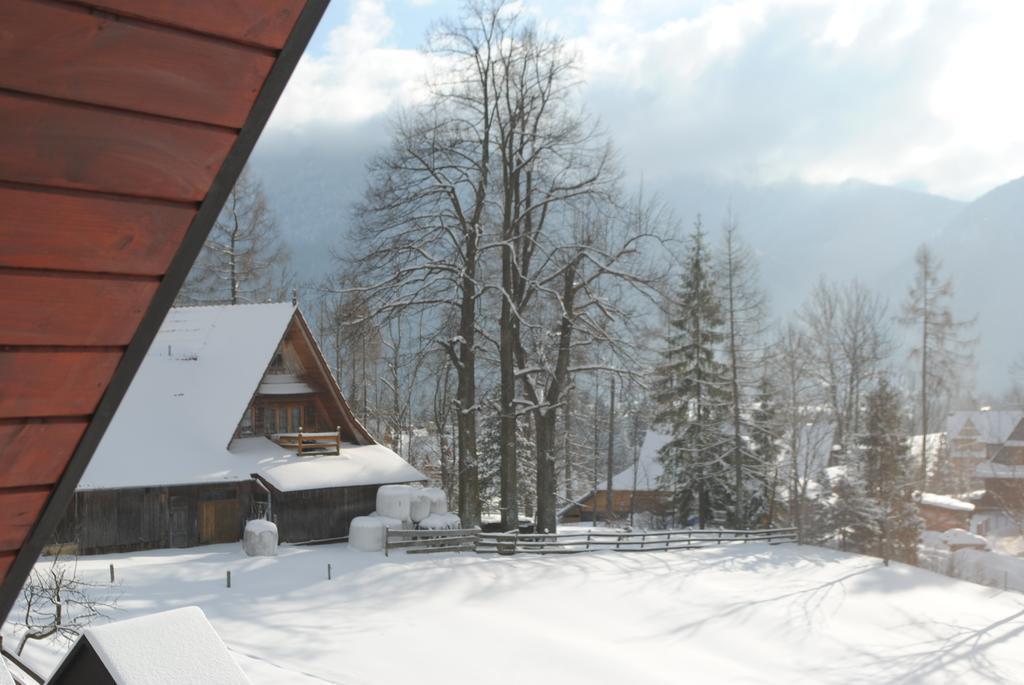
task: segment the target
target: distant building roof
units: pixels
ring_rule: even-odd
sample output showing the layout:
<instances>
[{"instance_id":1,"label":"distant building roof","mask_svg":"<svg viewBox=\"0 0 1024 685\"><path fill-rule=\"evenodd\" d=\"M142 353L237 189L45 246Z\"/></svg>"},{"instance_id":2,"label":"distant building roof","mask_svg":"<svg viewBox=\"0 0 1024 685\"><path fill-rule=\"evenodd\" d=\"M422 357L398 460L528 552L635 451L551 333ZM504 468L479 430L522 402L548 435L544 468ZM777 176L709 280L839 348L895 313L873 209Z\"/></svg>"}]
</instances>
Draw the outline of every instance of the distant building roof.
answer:
<instances>
[{"instance_id":1,"label":"distant building roof","mask_svg":"<svg viewBox=\"0 0 1024 685\"><path fill-rule=\"evenodd\" d=\"M969 502L962 501L954 497L932 493L919 493L918 500L921 505L956 511L970 512L975 510L975 505Z\"/></svg>"},{"instance_id":2,"label":"distant building roof","mask_svg":"<svg viewBox=\"0 0 1024 685\"><path fill-rule=\"evenodd\" d=\"M1015 428L1024 418L1024 411L1014 410L988 410L984 411L959 411L949 414L946 421L946 432L950 440L956 439L970 422L978 434L976 440L981 443L988 444L1000 444L1006 441Z\"/></svg>"},{"instance_id":3,"label":"distant building roof","mask_svg":"<svg viewBox=\"0 0 1024 685\"><path fill-rule=\"evenodd\" d=\"M174 308L170 311L83 476L78 489L83 490L246 480L255 472L274 482L309 485L305 489L427 480L386 446L343 444L340 457L307 456L297 457L263 437L232 439L239 422L262 379L297 310L291 303ZM294 385L298 380L288 376L286 385Z\"/></svg>"},{"instance_id":4,"label":"distant building roof","mask_svg":"<svg viewBox=\"0 0 1024 685\"><path fill-rule=\"evenodd\" d=\"M636 465L636 488L637 492L664 490L659 486L658 481L664 470L659 455L660 449L671 440L672 436L652 430L647 430L641 446ZM632 491L634 480L634 467L631 466L613 476L612 485L613 491ZM599 485L599 490L605 489Z\"/></svg>"}]
</instances>

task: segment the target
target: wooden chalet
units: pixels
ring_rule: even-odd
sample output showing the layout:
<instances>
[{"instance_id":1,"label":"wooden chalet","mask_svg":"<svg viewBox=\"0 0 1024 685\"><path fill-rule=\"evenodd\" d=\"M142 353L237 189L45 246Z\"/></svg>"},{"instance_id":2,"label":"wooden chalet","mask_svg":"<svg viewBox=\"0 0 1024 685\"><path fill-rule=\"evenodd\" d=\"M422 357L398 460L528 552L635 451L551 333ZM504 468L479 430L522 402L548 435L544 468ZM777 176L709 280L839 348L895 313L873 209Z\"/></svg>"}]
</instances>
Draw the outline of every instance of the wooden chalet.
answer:
<instances>
[{"instance_id":1,"label":"wooden chalet","mask_svg":"<svg viewBox=\"0 0 1024 685\"><path fill-rule=\"evenodd\" d=\"M670 440L670 436L649 430L645 435L636 464L614 475L610 495L607 486L607 480L600 481L598 488L561 510L559 517L561 522L570 523L607 520L607 505L610 497L614 521L628 521L631 513L649 523L657 525L671 521L673 517L671 493L664 490L657 481L664 471L657 452Z\"/></svg>"},{"instance_id":2,"label":"wooden chalet","mask_svg":"<svg viewBox=\"0 0 1024 685\"><path fill-rule=\"evenodd\" d=\"M929 493L918 493L915 497L918 507L918 512L921 518L925 530L943 532L952 529L960 529L969 530L971 526L971 519L976 505L954 497Z\"/></svg>"},{"instance_id":3,"label":"wooden chalet","mask_svg":"<svg viewBox=\"0 0 1024 685\"><path fill-rule=\"evenodd\" d=\"M389 449L376 444L349 409L297 307L288 303L172 308L79 485L54 542L75 545L79 553L90 554L240 541L246 519L264 517L276 521L283 543L346 537L351 518L373 512L379 485L426 481L425 477Z\"/></svg>"},{"instance_id":4,"label":"wooden chalet","mask_svg":"<svg viewBox=\"0 0 1024 685\"><path fill-rule=\"evenodd\" d=\"M951 412L946 421L946 433L951 465L964 482L973 481L979 488L982 484L976 473L979 466L992 460L1001 449L1013 430L1024 417L1024 412L1013 410L979 410Z\"/></svg>"},{"instance_id":5,"label":"wooden chalet","mask_svg":"<svg viewBox=\"0 0 1024 685\"><path fill-rule=\"evenodd\" d=\"M0 252L0 518L0 618L5 618L45 544L51 539L92 456L323 13L328 0L6 0L0 4Z\"/></svg>"},{"instance_id":6,"label":"wooden chalet","mask_svg":"<svg viewBox=\"0 0 1024 685\"><path fill-rule=\"evenodd\" d=\"M984 493L976 504L976 510L981 517L975 521L975 529L983 535L1017 519L1024 511L1024 417L1017 424L1009 436L992 458L977 467L975 475L984 482Z\"/></svg>"}]
</instances>

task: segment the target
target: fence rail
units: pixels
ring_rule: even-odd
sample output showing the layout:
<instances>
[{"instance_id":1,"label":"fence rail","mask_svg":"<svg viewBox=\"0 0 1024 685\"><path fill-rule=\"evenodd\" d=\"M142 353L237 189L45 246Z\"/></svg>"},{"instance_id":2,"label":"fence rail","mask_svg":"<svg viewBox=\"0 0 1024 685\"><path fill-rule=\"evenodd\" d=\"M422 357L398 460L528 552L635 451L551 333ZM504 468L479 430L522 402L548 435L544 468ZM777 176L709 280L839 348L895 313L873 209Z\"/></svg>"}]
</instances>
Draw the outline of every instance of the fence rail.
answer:
<instances>
[{"instance_id":1,"label":"fence rail","mask_svg":"<svg viewBox=\"0 0 1024 685\"><path fill-rule=\"evenodd\" d=\"M299 457L306 453L330 451L340 454L341 437L340 428L334 432L308 432L288 433L278 433L273 436L278 445L287 449L293 449Z\"/></svg>"},{"instance_id":2,"label":"fence rail","mask_svg":"<svg viewBox=\"0 0 1024 685\"><path fill-rule=\"evenodd\" d=\"M751 530L679 530L640 532L605 532L599 531L546 534L502 533L487 533L475 528L441 531L407 530L388 530L385 541L385 555L389 554L391 550L404 549L409 553L421 553L455 551L474 551L478 553L514 554L519 553L544 554L571 554L609 550L623 552L664 551L753 542L764 542L775 544L797 541L797 528L787 528Z\"/></svg>"},{"instance_id":3,"label":"fence rail","mask_svg":"<svg viewBox=\"0 0 1024 685\"><path fill-rule=\"evenodd\" d=\"M481 532L479 528L469 529L437 530L410 530L388 529L385 538L385 555L389 556L391 550L404 549L408 554L446 552L475 551L478 538Z\"/></svg>"},{"instance_id":4,"label":"fence rail","mask_svg":"<svg viewBox=\"0 0 1024 685\"><path fill-rule=\"evenodd\" d=\"M482 553L514 554L519 553L544 554L569 554L609 550L623 552L662 551L688 549L726 544L754 542L766 542L772 545L796 541L796 528L749 530L679 530L623 533L592 531L588 532L545 534L495 533L482 533L479 537L475 551Z\"/></svg>"}]
</instances>

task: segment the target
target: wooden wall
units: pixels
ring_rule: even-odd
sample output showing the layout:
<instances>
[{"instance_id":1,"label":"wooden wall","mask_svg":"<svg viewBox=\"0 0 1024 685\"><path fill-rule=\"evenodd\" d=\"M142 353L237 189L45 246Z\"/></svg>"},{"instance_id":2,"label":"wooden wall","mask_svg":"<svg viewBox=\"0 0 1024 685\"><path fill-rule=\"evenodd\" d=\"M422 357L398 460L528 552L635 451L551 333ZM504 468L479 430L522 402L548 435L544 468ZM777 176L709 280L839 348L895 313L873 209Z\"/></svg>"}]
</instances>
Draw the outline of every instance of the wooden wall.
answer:
<instances>
[{"instance_id":1,"label":"wooden wall","mask_svg":"<svg viewBox=\"0 0 1024 685\"><path fill-rule=\"evenodd\" d=\"M306 0L6 0L0 5L0 258L0 476L0 578L6 576L66 467L195 218L265 87L270 73L306 4ZM4 583L4 613L14 595ZM269 111L252 120L258 133ZM248 156L248 141L239 154ZM21 578L28 567L19 562Z\"/></svg>"},{"instance_id":2,"label":"wooden wall","mask_svg":"<svg viewBox=\"0 0 1024 685\"><path fill-rule=\"evenodd\" d=\"M251 481L234 483L219 483L143 488L109 489L77 492L63 519L53 543L75 543L80 554L97 554L192 546L236 541L241 539L245 520L249 517L252 501Z\"/></svg>"},{"instance_id":3,"label":"wooden wall","mask_svg":"<svg viewBox=\"0 0 1024 685\"><path fill-rule=\"evenodd\" d=\"M602 521L606 519L607 491L598 489L595 496L590 494L563 514L562 520L566 522L592 521L595 506L598 520ZM637 491L632 509L637 513L645 512L661 515L672 515L671 496L667 493L648 491ZM631 508L632 491L612 491L613 512L617 518L628 518Z\"/></svg>"},{"instance_id":4,"label":"wooden wall","mask_svg":"<svg viewBox=\"0 0 1024 685\"><path fill-rule=\"evenodd\" d=\"M272 488L273 518L277 524L280 542L302 542L312 540L320 540L347 536L352 518L372 513L376 507L376 495L379 485L371 485L343 488L333 488L299 491L283 493Z\"/></svg>"}]
</instances>

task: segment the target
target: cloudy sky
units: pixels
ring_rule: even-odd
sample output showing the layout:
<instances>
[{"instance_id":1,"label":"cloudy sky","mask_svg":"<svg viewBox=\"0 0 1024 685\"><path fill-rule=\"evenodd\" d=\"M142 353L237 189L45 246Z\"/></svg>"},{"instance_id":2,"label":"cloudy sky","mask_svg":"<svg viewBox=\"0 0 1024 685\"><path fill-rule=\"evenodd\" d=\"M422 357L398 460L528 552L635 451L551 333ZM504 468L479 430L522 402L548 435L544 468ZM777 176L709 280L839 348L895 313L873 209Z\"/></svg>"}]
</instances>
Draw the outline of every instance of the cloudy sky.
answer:
<instances>
[{"instance_id":1,"label":"cloudy sky","mask_svg":"<svg viewBox=\"0 0 1024 685\"><path fill-rule=\"evenodd\" d=\"M580 97L611 133L629 171L650 178L685 172L754 184L794 179L830 184L852 178L922 190L967 200L1024 173L1024 92L1018 66L1024 63L1024 44L1017 29L1024 24L1024 3L1017 0L737 0L732 2L632 0L581 1L524 1L521 9L567 39L578 55L586 85ZM334 0L267 130L268 138L351 140L354 131L382 130L388 114L423 97L424 58L417 52L433 20L457 12L461 3L448 0Z\"/></svg>"}]
</instances>

